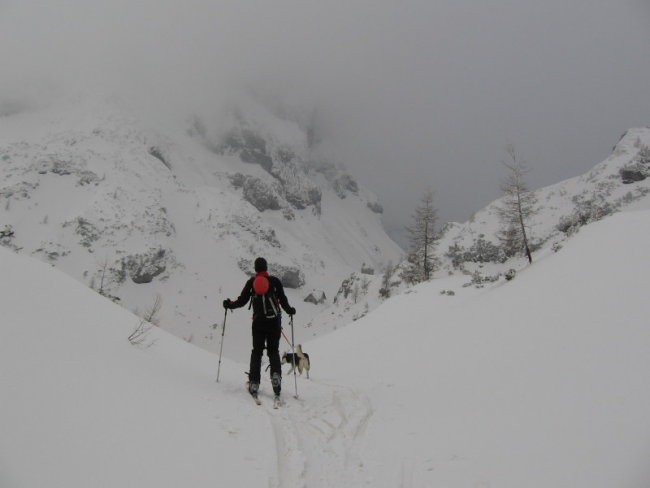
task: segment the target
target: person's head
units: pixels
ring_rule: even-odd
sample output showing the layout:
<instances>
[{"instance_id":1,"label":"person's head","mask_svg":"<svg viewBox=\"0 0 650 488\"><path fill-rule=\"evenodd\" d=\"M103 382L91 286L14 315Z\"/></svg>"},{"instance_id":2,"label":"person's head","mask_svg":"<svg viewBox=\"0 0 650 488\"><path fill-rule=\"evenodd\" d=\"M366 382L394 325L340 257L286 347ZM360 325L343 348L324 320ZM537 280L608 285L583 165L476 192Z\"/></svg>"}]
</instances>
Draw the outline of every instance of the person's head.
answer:
<instances>
[{"instance_id":1,"label":"person's head","mask_svg":"<svg viewBox=\"0 0 650 488\"><path fill-rule=\"evenodd\" d=\"M264 272L267 271L267 262L263 257L259 257L255 259L254 264L254 269L256 273Z\"/></svg>"}]
</instances>

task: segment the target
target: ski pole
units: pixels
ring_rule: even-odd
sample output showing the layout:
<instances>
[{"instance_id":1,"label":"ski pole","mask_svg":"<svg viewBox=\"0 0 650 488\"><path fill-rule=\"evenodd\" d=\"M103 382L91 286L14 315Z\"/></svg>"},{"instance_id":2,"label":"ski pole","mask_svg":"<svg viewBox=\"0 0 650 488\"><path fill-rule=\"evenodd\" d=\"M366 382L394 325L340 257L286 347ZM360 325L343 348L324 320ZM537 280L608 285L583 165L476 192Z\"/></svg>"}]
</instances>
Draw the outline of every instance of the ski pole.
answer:
<instances>
[{"instance_id":1,"label":"ski pole","mask_svg":"<svg viewBox=\"0 0 650 488\"><path fill-rule=\"evenodd\" d=\"M219 356L218 371L216 382L219 382L220 370L221 366L222 354L223 346L225 331L226 324L226 320L228 309L226 309L224 315L224 319L223 323L221 340Z\"/></svg>"},{"instance_id":2,"label":"ski pole","mask_svg":"<svg viewBox=\"0 0 650 488\"><path fill-rule=\"evenodd\" d=\"M294 332L293 315L290 316L291 334L292 359L293 365L294 382L295 388L295 394L294 399L298 399L297 379L296 370L296 365L294 341Z\"/></svg>"}]
</instances>

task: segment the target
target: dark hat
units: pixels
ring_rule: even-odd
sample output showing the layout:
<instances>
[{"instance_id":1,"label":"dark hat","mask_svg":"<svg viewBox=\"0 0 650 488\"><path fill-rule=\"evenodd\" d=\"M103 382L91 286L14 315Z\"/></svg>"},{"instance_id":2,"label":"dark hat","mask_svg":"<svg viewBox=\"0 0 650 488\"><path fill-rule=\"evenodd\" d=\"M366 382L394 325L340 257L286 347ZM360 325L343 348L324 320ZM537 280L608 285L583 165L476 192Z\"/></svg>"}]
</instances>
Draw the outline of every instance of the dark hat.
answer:
<instances>
[{"instance_id":1,"label":"dark hat","mask_svg":"<svg viewBox=\"0 0 650 488\"><path fill-rule=\"evenodd\" d=\"M264 258L260 257L259 257L255 259L254 264L254 268L255 272L262 272L267 271L267 262Z\"/></svg>"}]
</instances>

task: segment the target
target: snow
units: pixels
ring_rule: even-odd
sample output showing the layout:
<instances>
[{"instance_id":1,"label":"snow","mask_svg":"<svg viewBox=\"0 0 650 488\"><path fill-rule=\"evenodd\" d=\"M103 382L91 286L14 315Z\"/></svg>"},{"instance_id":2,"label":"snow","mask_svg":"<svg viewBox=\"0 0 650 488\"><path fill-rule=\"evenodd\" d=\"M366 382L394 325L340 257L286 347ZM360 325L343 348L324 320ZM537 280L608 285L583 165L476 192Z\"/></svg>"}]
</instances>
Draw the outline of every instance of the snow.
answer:
<instances>
[{"instance_id":1,"label":"snow","mask_svg":"<svg viewBox=\"0 0 650 488\"><path fill-rule=\"evenodd\" d=\"M543 246L542 253L549 250L553 244L561 245L579 225L578 221L596 220L621 209L645 208L650 190L650 178L630 184L624 184L620 171L637 166L641 149L650 145L650 128L635 128L627 131L616 145L611 156L596 165L587 173L534 191L537 202L535 206L536 211L528 223L529 237L534 248L534 258L539 252L536 247ZM500 227L497 209L503 205L503 199L498 199L476 213L469 222L462 224L451 224L447 226L438 244L440 254L444 253L454 244L468 249L481 237L490 242L498 244L497 231ZM476 266L466 261L461 267L470 272L476 271ZM446 270L452 270L451 262L443 260L442 267ZM650 169L646 166L643 170L646 175L650 175ZM573 222L574 226L566 225Z\"/></svg>"},{"instance_id":2,"label":"snow","mask_svg":"<svg viewBox=\"0 0 650 488\"><path fill-rule=\"evenodd\" d=\"M239 354L239 361L223 358L220 383L215 382L219 357L154 327L145 346L135 347L126 339L141 320L45 263L0 249L0 298L4 315L0 327L0 487L175 487L182 486L359 487L647 487L650 483L650 392L647 387L650 356L647 244L650 240L650 208L637 201L634 211L624 211L584 227L556 253L546 252L509 282L499 281L482 288L464 287L465 276L439 278L388 300L361 319L324 336L306 341L299 330L296 339L312 359L311 379L297 377L298 399L294 399L294 378L285 375L283 389L286 406L273 410L268 379L263 380L262 406L257 407L243 389L248 352ZM224 351L232 348L232 331L249 332L248 313L237 311L227 316ZM441 295L441 290L454 290L455 296Z\"/></svg>"},{"instance_id":3,"label":"snow","mask_svg":"<svg viewBox=\"0 0 650 488\"><path fill-rule=\"evenodd\" d=\"M268 259L271 271L278 265L300 270L305 280L304 288L286 289L292 303L304 317L312 318L325 307L302 302L310 291L318 288L333 297L342 280L365 263L378 267L382 262L397 261L402 252L385 232L379 216L367 206L376 198L361 187L357 194L338 195L327 178L339 176L339 170L325 160L314 160L306 147L307 133L297 123L279 118L251 102L239 112L247 114L246 122L264 142L270 155L280 149L297 154L283 171L291 173L283 184L299 194L305 187L322 190L321 212L312 205L296 209L286 202L283 210L257 211L230 178L236 174L257 177L272 189L281 186L280 180L258 165L243 162L236 154L223 154L213 151L221 142L217 121L206 120L206 138L187 134L192 125L183 117L151 119L119 100L80 96L63 98L40 104L25 104L24 111L0 118L0 207L3 211L0 229L10 225L16 234L5 246L55 265L60 270L95 289L104 274L105 293L120 299L121 306L136 313L150 307L158 294L163 300L157 319L161 328L212 352L218 351L218 337L210 327L218 319L220 301L238 293L252 270L237 264L261 255ZM128 263L163 250L165 270L148 283L135 283ZM227 356L237 359L249 349L247 330L234 332ZM88 224L87 236L78 230L80 219ZM324 167L323 173L309 168L316 162Z\"/></svg>"}]
</instances>

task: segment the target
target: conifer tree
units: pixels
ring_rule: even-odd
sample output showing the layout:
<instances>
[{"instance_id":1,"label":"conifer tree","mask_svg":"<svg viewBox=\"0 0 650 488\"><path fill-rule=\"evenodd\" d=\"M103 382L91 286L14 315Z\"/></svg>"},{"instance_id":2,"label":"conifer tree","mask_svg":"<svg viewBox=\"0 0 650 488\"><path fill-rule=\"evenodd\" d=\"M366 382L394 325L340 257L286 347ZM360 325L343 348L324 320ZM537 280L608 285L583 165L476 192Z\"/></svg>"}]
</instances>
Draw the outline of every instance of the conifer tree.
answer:
<instances>
[{"instance_id":1,"label":"conifer tree","mask_svg":"<svg viewBox=\"0 0 650 488\"><path fill-rule=\"evenodd\" d=\"M434 252L437 241L435 233L435 227L437 220L437 210L433 204L433 191L429 188L422 198L420 204L416 209L412 217L413 221L412 225L406 228L409 236L409 247L408 260L409 264L403 276L407 282L416 283L423 281L427 281L431 278L436 267L437 261Z\"/></svg>"},{"instance_id":2,"label":"conifer tree","mask_svg":"<svg viewBox=\"0 0 650 488\"><path fill-rule=\"evenodd\" d=\"M528 223L530 219L536 212L536 197L529 189L524 177L530 170L526 167L526 162L518 159L513 145L507 145L506 150L510 160L502 162L508 171L507 175L502 184L501 188L504 193L503 205L497 209L501 227L497 235L509 257L520 252L524 252L529 262L532 263L532 255L529 240Z\"/></svg>"}]
</instances>

